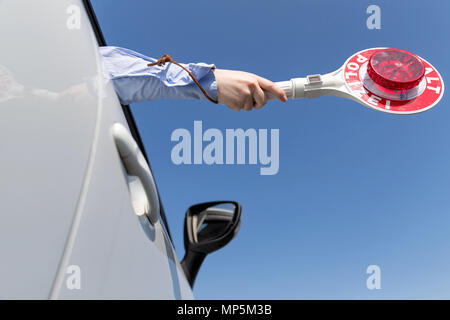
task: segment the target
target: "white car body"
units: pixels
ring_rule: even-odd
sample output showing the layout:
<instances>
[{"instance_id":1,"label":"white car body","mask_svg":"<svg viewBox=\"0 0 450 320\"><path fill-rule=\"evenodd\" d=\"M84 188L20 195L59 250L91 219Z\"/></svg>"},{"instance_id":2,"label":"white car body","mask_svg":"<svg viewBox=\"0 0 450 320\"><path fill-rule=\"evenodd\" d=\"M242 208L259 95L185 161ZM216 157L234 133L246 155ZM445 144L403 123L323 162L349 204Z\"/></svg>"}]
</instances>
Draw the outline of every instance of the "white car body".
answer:
<instances>
[{"instance_id":1,"label":"white car body","mask_svg":"<svg viewBox=\"0 0 450 320\"><path fill-rule=\"evenodd\" d=\"M0 38L2 42L0 53L0 130L2 138L0 144L1 165L0 174L0 299L189 299L193 296L177 258L163 220L159 217L154 225L144 223L132 203L133 192L110 129L118 122L128 129L129 125L111 83L104 80L97 39L87 10L81 0L43 0L39 1L3 0L0 4ZM81 18L79 26L71 24L70 17L78 13ZM80 283L74 285L74 276Z\"/></svg>"}]
</instances>

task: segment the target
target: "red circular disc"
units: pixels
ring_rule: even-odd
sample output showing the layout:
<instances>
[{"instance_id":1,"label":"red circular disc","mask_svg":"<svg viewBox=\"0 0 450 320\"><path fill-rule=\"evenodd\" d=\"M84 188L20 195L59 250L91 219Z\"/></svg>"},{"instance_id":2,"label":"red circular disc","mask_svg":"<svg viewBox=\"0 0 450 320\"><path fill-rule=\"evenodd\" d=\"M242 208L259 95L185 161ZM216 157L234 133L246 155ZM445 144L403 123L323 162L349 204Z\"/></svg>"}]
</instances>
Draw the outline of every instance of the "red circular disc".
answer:
<instances>
[{"instance_id":1,"label":"red circular disc","mask_svg":"<svg viewBox=\"0 0 450 320\"><path fill-rule=\"evenodd\" d=\"M367 71L371 79L378 84L387 89L400 90L406 90L417 86L423 78L425 72L425 68L422 60L415 55L407 51L399 49L382 49L373 53L370 58L367 67Z\"/></svg>"},{"instance_id":2,"label":"red circular disc","mask_svg":"<svg viewBox=\"0 0 450 320\"><path fill-rule=\"evenodd\" d=\"M397 114L411 114L424 111L436 105L442 97L444 92L444 83L438 71L429 63L421 57L417 57L422 62L424 69L424 74L421 81L424 85L424 91L418 96L409 100L394 100L382 97L372 92L364 86L360 78L359 73L362 66L368 65L372 55L382 50L386 50L388 48L373 48L361 51L351 56L345 63L343 69L343 76L346 87L354 98L365 105L377 110ZM414 77L406 78L411 81Z\"/></svg>"}]
</instances>

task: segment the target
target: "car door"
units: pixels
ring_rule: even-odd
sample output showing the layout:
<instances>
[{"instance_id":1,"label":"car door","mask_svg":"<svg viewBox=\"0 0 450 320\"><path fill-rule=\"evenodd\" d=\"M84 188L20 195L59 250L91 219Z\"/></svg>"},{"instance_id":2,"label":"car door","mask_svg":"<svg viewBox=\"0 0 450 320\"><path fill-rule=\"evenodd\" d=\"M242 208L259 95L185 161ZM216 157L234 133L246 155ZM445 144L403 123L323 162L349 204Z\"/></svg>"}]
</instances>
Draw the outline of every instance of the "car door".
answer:
<instances>
[{"instance_id":1,"label":"car door","mask_svg":"<svg viewBox=\"0 0 450 320\"><path fill-rule=\"evenodd\" d=\"M131 144L136 144L129 131L129 126L111 83L104 80L97 39L93 30L92 17L82 1L68 0L22 1L8 0L0 2L0 36L2 43L0 58L0 128L3 138L0 144L1 159L0 208L0 298L84 298L192 298L192 293L183 275L161 216L151 223L144 212L158 207L157 191L143 188L152 176L145 163L146 174L134 178L119 152L120 139L114 134L119 126ZM138 147L135 156L145 160Z\"/></svg>"}]
</instances>

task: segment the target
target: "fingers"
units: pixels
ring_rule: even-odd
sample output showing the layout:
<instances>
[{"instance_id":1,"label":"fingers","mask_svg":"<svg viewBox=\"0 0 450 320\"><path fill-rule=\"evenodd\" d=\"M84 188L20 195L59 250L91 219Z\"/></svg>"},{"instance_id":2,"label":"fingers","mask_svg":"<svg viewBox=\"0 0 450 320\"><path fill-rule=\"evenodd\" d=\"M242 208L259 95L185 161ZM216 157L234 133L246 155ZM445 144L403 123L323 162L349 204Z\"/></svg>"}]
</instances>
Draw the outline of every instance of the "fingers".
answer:
<instances>
[{"instance_id":1,"label":"fingers","mask_svg":"<svg viewBox=\"0 0 450 320\"><path fill-rule=\"evenodd\" d=\"M267 102L267 99L265 94L261 87L257 84L253 92L253 98L255 103L254 106L255 109L259 109L263 107Z\"/></svg>"},{"instance_id":2,"label":"fingers","mask_svg":"<svg viewBox=\"0 0 450 320\"><path fill-rule=\"evenodd\" d=\"M239 107L231 105L228 105L226 106L235 111L239 111L242 109Z\"/></svg>"},{"instance_id":3,"label":"fingers","mask_svg":"<svg viewBox=\"0 0 450 320\"><path fill-rule=\"evenodd\" d=\"M244 106L244 110L249 111L251 111L253 107L254 108L259 109L265 105L267 101L267 99L263 90L260 86L258 81L255 79L249 83L247 87L251 90L250 91L245 100Z\"/></svg>"},{"instance_id":4,"label":"fingers","mask_svg":"<svg viewBox=\"0 0 450 320\"><path fill-rule=\"evenodd\" d=\"M247 111L251 111L254 105L254 100L252 95L250 93L246 99L244 103L243 109Z\"/></svg>"},{"instance_id":5,"label":"fingers","mask_svg":"<svg viewBox=\"0 0 450 320\"><path fill-rule=\"evenodd\" d=\"M241 103L240 104L240 108L229 106L231 109L236 110L243 109L250 112L253 108L258 109L262 108L267 102L267 97L263 90L260 86L256 78L255 80L248 83L248 87Z\"/></svg>"},{"instance_id":6,"label":"fingers","mask_svg":"<svg viewBox=\"0 0 450 320\"><path fill-rule=\"evenodd\" d=\"M286 102L287 98L286 94L283 89L282 89L277 85L273 82L267 79L258 76L258 82L262 89L271 93L277 97L279 99L284 102Z\"/></svg>"}]
</instances>

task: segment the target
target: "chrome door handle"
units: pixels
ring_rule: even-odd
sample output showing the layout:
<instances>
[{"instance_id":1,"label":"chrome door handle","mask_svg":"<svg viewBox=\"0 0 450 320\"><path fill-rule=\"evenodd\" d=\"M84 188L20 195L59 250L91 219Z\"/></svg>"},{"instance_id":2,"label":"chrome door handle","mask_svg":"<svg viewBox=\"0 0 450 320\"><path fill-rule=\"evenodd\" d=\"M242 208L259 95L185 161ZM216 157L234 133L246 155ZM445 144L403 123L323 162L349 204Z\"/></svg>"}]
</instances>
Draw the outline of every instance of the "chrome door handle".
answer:
<instances>
[{"instance_id":1,"label":"chrome door handle","mask_svg":"<svg viewBox=\"0 0 450 320\"><path fill-rule=\"evenodd\" d=\"M113 134L115 144L125 169L130 176L134 176L138 178L142 184L149 202L150 206L147 216L152 224L156 223L158 221L160 212L159 199L153 176L144 156L127 128L123 125L119 123L115 123L112 127L112 136Z\"/></svg>"}]
</instances>

